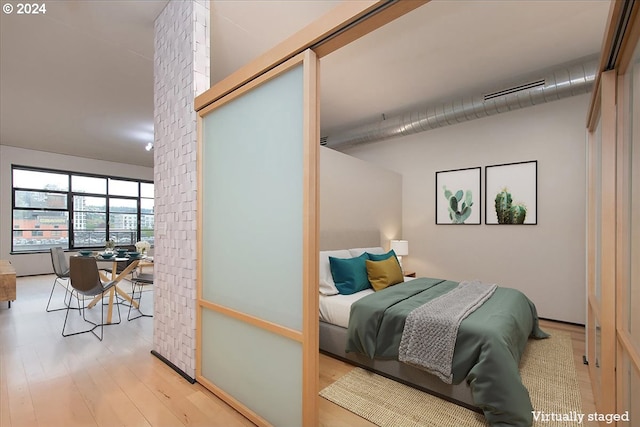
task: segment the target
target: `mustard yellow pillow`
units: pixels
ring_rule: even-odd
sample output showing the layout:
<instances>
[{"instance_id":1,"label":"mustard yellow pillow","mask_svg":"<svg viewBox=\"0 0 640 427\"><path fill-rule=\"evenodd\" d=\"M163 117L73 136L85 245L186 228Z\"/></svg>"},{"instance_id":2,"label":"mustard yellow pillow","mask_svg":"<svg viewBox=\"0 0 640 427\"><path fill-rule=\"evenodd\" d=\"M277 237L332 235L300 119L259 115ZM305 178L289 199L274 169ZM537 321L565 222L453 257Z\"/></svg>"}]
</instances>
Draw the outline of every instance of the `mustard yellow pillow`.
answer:
<instances>
[{"instance_id":1,"label":"mustard yellow pillow","mask_svg":"<svg viewBox=\"0 0 640 427\"><path fill-rule=\"evenodd\" d=\"M377 261L366 260L365 262L369 281L375 291L379 291L390 286L403 282L404 280L401 268L395 256L393 256L385 260Z\"/></svg>"}]
</instances>

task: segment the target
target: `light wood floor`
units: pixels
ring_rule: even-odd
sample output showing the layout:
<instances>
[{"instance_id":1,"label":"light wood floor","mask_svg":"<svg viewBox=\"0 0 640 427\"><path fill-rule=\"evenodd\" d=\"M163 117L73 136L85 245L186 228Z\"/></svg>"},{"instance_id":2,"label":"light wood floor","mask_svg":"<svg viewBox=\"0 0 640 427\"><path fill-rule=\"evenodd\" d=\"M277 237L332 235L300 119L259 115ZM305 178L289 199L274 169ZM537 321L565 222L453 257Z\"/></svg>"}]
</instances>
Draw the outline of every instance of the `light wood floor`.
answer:
<instances>
[{"instance_id":1,"label":"light wood floor","mask_svg":"<svg viewBox=\"0 0 640 427\"><path fill-rule=\"evenodd\" d=\"M9 310L6 303L0 303L0 427L164 426L169 427L194 426L252 426L250 422L198 384L190 384L150 353L152 348L153 318L144 318L128 322L124 311L122 324L105 327L102 343L90 334L62 338L61 333L65 311L49 313L44 312L54 275L18 278L18 299ZM582 362L584 339L583 328L551 322L544 322L543 327L567 330L572 334L575 359L585 412L595 412L588 373ZM319 397L321 427L374 426L367 421ZM325 387L352 369L350 365L321 354L320 359L320 386ZM144 293L142 307L152 309L152 293ZM76 312L69 314L74 326L83 327ZM62 294L57 294L60 303Z\"/></svg>"}]
</instances>

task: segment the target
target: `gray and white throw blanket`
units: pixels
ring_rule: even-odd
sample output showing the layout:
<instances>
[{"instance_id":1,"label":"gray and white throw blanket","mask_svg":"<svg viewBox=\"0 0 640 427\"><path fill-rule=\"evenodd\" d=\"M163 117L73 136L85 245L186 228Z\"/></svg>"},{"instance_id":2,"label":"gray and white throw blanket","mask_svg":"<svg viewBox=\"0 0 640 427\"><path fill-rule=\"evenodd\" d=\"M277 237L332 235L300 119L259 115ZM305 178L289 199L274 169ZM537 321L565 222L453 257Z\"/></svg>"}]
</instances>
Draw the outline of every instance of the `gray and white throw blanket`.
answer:
<instances>
[{"instance_id":1,"label":"gray and white throw blanket","mask_svg":"<svg viewBox=\"0 0 640 427\"><path fill-rule=\"evenodd\" d=\"M453 379L452 366L453 357L457 334L461 321L483 304L494 292L498 285L493 284L484 284L478 281L462 282L448 293L434 299L415 309L407 316L399 348L399 360L403 362L425 370L432 374L436 375L444 382L451 384Z\"/></svg>"}]
</instances>

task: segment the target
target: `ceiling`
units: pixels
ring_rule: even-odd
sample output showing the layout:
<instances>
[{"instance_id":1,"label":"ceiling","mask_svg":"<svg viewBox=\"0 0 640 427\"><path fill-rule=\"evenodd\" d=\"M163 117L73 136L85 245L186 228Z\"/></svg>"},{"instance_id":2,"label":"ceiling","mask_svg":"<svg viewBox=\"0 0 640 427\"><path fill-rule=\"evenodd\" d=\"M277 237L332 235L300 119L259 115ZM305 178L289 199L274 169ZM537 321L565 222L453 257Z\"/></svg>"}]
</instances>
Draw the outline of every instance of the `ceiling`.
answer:
<instances>
[{"instance_id":1,"label":"ceiling","mask_svg":"<svg viewBox=\"0 0 640 427\"><path fill-rule=\"evenodd\" d=\"M72 0L46 2L46 14L30 16L0 13L0 144L146 166L153 166L153 154L143 148L153 140L153 21L168 2L151 0L137 1L91 1Z\"/></svg>"},{"instance_id":2,"label":"ceiling","mask_svg":"<svg viewBox=\"0 0 640 427\"><path fill-rule=\"evenodd\" d=\"M542 78L535 72L590 55L599 54L609 9L609 1L554 0L550 1L526 0L467 1L437 0L429 3L324 58L321 62L321 115L323 135L331 134L332 130L353 127L356 123L379 121L382 114L389 115L417 105L429 105L464 96L477 95L507 88L515 82L522 83L523 76Z\"/></svg>"},{"instance_id":3,"label":"ceiling","mask_svg":"<svg viewBox=\"0 0 640 427\"><path fill-rule=\"evenodd\" d=\"M609 8L607 0L503 1L477 0L467 1L435 0L321 60L321 125L323 136L417 105L427 105L457 96L499 89L535 71L599 52ZM153 155L143 148L153 138L153 21L168 2L151 0L89 1L47 2L46 16L0 15L0 144L145 166L153 166ZM212 46L212 82L220 80L337 5L335 1L231 1L213 0L211 28Z\"/></svg>"}]
</instances>

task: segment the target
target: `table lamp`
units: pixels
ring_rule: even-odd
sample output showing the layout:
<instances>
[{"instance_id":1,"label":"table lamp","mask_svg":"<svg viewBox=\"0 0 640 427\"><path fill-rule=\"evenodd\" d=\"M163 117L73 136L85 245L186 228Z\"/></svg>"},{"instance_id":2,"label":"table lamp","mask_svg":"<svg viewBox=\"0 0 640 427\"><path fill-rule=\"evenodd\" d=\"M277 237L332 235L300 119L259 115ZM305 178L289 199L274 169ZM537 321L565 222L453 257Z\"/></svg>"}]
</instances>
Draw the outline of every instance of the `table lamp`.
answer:
<instances>
[{"instance_id":1,"label":"table lamp","mask_svg":"<svg viewBox=\"0 0 640 427\"><path fill-rule=\"evenodd\" d=\"M403 269L402 264L402 256L408 255L408 240L390 240L390 249L394 251L396 255L400 265L401 269Z\"/></svg>"}]
</instances>

